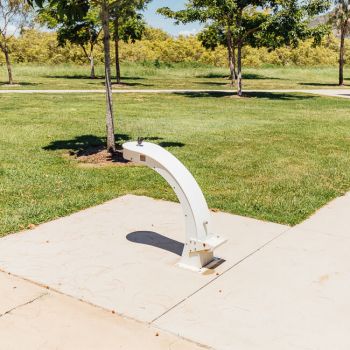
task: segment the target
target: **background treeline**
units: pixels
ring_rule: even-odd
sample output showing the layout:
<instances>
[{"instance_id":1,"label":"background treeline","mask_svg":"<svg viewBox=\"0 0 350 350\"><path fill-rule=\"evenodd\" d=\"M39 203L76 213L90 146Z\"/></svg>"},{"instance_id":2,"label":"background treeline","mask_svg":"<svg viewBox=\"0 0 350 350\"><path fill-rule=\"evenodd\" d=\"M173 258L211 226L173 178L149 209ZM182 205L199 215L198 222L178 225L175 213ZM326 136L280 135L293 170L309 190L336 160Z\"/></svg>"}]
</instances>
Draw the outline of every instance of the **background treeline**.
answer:
<instances>
[{"instance_id":1,"label":"background treeline","mask_svg":"<svg viewBox=\"0 0 350 350\"><path fill-rule=\"evenodd\" d=\"M173 37L158 29L147 28L143 36L143 40L132 43L120 42L120 60L126 62L152 62L156 65L184 62L195 62L222 67L227 67L227 49L220 46L214 50L205 49L196 36L185 36ZM285 66L289 65L308 66L337 65L339 58L339 39L332 35L324 38L321 45L315 47L312 40L302 41L298 47L294 48L284 46L271 51L265 48L253 48L247 45L243 51L243 62L245 66L256 67L267 65L276 65ZM22 31L20 35L11 39L10 45L11 56L14 63L51 64L69 63L80 64L88 64L86 56L80 46L68 43L64 47L58 45L56 32L44 32L31 29ZM103 63L103 44L99 42L94 51L95 64ZM0 65L5 63L4 57L0 54ZM350 40L346 39L346 46L350 46Z\"/></svg>"}]
</instances>

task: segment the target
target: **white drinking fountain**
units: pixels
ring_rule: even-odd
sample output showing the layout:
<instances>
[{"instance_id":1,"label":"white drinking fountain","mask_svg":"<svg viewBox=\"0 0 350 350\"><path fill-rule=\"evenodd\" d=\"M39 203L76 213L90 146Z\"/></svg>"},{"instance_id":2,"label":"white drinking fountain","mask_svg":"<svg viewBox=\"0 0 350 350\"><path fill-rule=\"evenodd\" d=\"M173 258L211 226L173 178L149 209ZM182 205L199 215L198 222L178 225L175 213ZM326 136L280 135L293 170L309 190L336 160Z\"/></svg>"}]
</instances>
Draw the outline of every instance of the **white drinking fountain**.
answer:
<instances>
[{"instance_id":1,"label":"white drinking fountain","mask_svg":"<svg viewBox=\"0 0 350 350\"><path fill-rule=\"evenodd\" d=\"M140 140L136 142L128 142L123 144L123 155L125 159L136 163L143 164L151 168L161 175L170 185L176 194L182 207L185 219L186 227L186 234L184 248L181 259L178 265L181 267L188 268L197 271L202 271L205 267L218 260L214 255L214 249L226 242L226 239L217 234L212 233L211 228L211 216L204 196L198 184L192 175L184 165L174 156L166 150L158 145Z\"/></svg>"}]
</instances>

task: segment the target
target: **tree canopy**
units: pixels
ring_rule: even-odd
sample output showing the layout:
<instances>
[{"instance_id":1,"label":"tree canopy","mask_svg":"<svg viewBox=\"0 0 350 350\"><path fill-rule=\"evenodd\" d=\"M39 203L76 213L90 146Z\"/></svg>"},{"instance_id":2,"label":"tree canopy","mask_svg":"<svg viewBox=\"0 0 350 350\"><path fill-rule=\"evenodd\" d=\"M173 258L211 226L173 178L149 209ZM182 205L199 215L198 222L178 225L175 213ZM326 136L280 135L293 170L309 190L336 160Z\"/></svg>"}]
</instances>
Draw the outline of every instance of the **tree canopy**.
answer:
<instances>
[{"instance_id":1,"label":"tree canopy","mask_svg":"<svg viewBox=\"0 0 350 350\"><path fill-rule=\"evenodd\" d=\"M67 42L78 45L83 51L87 59L89 60L91 69L90 74L90 78L95 78L94 53L94 49L102 30L100 21L98 8L94 7L90 7L89 12L77 22L70 20L68 16L61 16L58 11L57 4L53 5L46 4L46 6L39 10L38 21L46 25L51 29L56 29L57 33L57 38L59 46L65 46Z\"/></svg>"},{"instance_id":2,"label":"tree canopy","mask_svg":"<svg viewBox=\"0 0 350 350\"><path fill-rule=\"evenodd\" d=\"M329 6L329 0L307 0L303 1L295 0L188 0L185 9L178 11L173 11L167 7L162 8L157 11L167 17L174 19L176 23L187 23L197 21L205 23L205 27L200 36L204 46L213 48L220 44L226 45L228 51L229 63L231 70L231 80L237 75L238 79L238 94L242 96L242 46L249 44L254 47L263 46L273 49L285 45L297 45L300 39L314 37L318 43L327 29L324 25L309 27L309 19L314 16L326 10ZM236 59L236 49L237 51L237 62Z\"/></svg>"},{"instance_id":3,"label":"tree canopy","mask_svg":"<svg viewBox=\"0 0 350 350\"><path fill-rule=\"evenodd\" d=\"M118 85L121 81L119 43L120 40L127 42L129 41L134 42L141 39L146 26L146 24L140 11L144 10L146 6L151 0L118 0L112 8L110 14L113 24L113 37L115 44L116 70L116 78Z\"/></svg>"},{"instance_id":4,"label":"tree canopy","mask_svg":"<svg viewBox=\"0 0 350 350\"><path fill-rule=\"evenodd\" d=\"M15 33L10 28L16 26L16 28L21 30L27 24L27 20L30 12L30 9L28 5L25 0L0 0L0 50L5 54L6 63L8 74L8 82L10 85L14 83L13 79L12 68L10 60L10 52L9 43L14 35Z\"/></svg>"},{"instance_id":5,"label":"tree canopy","mask_svg":"<svg viewBox=\"0 0 350 350\"><path fill-rule=\"evenodd\" d=\"M116 153L115 137L114 132L114 118L112 96L111 69L110 41L111 39L111 19L114 23L114 30L115 40L119 39L120 33L124 39L129 38L135 40L139 37L140 27L140 18L137 14L137 11L143 8L150 0L27 0L29 4L38 6L40 8L46 8L50 11L54 11L58 22L65 23L62 27L61 36L62 41L69 40L76 40L85 43L87 35L91 40L91 29L97 24L88 17L94 7L97 9L99 16L97 17L100 21L103 33L104 60L105 72L106 104L106 119L107 141L107 151L112 154ZM119 57L118 51L115 56Z\"/></svg>"}]
</instances>

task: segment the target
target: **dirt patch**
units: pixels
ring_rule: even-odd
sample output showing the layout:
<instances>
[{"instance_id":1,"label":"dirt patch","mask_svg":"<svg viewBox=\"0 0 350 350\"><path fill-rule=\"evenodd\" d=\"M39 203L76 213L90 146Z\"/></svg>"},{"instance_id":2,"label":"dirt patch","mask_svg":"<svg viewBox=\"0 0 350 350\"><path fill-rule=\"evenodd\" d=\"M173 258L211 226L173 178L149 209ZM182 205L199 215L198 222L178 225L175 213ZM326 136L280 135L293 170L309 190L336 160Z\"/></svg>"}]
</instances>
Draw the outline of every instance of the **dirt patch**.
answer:
<instances>
[{"instance_id":1,"label":"dirt patch","mask_svg":"<svg viewBox=\"0 0 350 350\"><path fill-rule=\"evenodd\" d=\"M80 166L89 167L116 166L130 166L135 164L124 159L121 150L118 150L115 154L111 155L106 149L96 148L89 148L89 149L82 151L75 152L71 151L68 152L67 157L75 159L79 164Z\"/></svg>"}]
</instances>

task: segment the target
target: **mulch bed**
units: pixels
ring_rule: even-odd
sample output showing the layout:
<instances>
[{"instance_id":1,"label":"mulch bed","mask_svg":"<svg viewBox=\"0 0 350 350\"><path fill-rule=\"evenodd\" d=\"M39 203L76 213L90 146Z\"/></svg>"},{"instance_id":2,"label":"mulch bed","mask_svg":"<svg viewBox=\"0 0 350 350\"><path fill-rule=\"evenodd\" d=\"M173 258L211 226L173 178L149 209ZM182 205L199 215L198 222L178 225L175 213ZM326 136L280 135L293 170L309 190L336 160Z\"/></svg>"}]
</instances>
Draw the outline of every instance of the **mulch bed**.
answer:
<instances>
[{"instance_id":1,"label":"mulch bed","mask_svg":"<svg viewBox=\"0 0 350 350\"><path fill-rule=\"evenodd\" d=\"M69 158L73 158L79 162L83 166L97 166L95 167L104 166L125 166L136 165L124 159L121 150L117 150L113 155L109 153L106 149L101 149L101 147L92 147L85 150L80 150L76 152L72 151L69 152L68 155Z\"/></svg>"}]
</instances>

